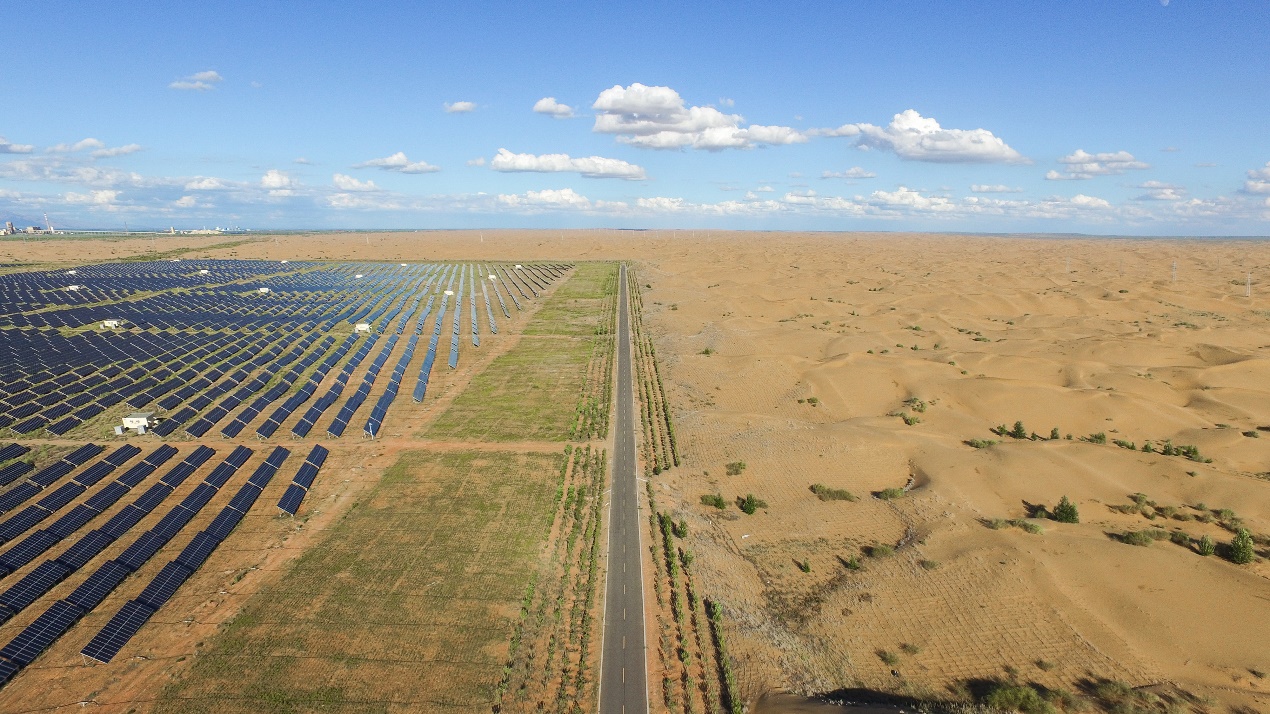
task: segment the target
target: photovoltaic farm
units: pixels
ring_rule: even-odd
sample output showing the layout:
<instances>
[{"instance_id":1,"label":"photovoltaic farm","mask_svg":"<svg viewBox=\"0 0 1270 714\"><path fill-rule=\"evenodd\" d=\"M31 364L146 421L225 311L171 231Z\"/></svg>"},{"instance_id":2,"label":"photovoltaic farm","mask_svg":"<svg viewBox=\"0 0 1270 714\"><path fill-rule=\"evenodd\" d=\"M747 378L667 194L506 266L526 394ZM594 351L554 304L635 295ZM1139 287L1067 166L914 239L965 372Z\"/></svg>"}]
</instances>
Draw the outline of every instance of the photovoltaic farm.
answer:
<instances>
[{"instance_id":1,"label":"photovoltaic farm","mask_svg":"<svg viewBox=\"0 0 1270 714\"><path fill-rule=\"evenodd\" d=\"M606 486L618 271L615 263L463 261L377 263L197 259L193 258L0 270L0 710L41 710L92 704L144 711L533 711L594 707L603 553L601 498Z\"/></svg>"}]
</instances>

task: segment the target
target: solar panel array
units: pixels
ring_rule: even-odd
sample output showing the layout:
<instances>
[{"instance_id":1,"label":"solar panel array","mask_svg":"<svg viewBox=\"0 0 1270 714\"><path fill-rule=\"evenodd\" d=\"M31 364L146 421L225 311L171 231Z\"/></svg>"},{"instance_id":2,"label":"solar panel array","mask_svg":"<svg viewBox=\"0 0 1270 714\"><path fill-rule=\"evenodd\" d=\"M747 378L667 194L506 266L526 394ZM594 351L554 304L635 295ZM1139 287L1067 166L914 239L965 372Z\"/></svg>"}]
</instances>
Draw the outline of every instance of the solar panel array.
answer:
<instances>
[{"instance_id":1,"label":"solar panel array","mask_svg":"<svg viewBox=\"0 0 1270 714\"><path fill-rule=\"evenodd\" d=\"M316 445L311 451L293 478L292 482L284 493L277 504L279 509L288 514L294 516L311 487L320 469L329 453L327 449L320 445Z\"/></svg>"}]
</instances>

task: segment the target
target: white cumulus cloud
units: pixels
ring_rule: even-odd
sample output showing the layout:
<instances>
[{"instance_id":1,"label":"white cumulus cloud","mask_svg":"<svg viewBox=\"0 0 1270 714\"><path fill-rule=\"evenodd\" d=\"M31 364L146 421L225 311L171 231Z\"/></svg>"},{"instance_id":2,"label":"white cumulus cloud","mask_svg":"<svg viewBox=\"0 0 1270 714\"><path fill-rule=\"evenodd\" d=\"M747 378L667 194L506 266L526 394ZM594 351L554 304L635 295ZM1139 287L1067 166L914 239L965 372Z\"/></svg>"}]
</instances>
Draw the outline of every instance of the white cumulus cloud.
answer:
<instances>
[{"instance_id":1,"label":"white cumulus cloud","mask_svg":"<svg viewBox=\"0 0 1270 714\"><path fill-rule=\"evenodd\" d=\"M1148 192L1135 198L1139 201L1150 200L1173 201L1184 200L1186 191L1184 187L1172 185L1157 181L1152 180L1139 185L1138 188L1144 189Z\"/></svg>"},{"instance_id":2,"label":"white cumulus cloud","mask_svg":"<svg viewBox=\"0 0 1270 714\"><path fill-rule=\"evenodd\" d=\"M1064 172L1050 170L1044 177L1048 180L1083 180L1101 176L1122 174L1128 170L1144 170L1150 168L1149 164L1138 160L1128 151L1108 152L1092 154L1078 148L1073 154L1059 158L1058 163L1064 164Z\"/></svg>"},{"instance_id":3,"label":"white cumulus cloud","mask_svg":"<svg viewBox=\"0 0 1270 714\"><path fill-rule=\"evenodd\" d=\"M485 166L487 162L484 157L479 157L472 159L465 162L466 165L476 167Z\"/></svg>"},{"instance_id":4,"label":"white cumulus cloud","mask_svg":"<svg viewBox=\"0 0 1270 714\"><path fill-rule=\"evenodd\" d=\"M179 208L188 208L196 206L196 200L194 196L186 195L173 202L173 206Z\"/></svg>"},{"instance_id":5,"label":"white cumulus cloud","mask_svg":"<svg viewBox=\"0 0 1270 714\"><path fill-rule=\"evenodd\" d=\"M121 192L116 190L106 190L92 190L85 194L70 192L66 193L64 197L67 203L78 204L84 204L96 206L109 206L115 203L116 200Z\"/></svg>"},{"instance_id":6,"label":"white cumulus cloud","mask_svg":"<svg viewBox=\"0 0 1270 714\"><path fill-rule=\"evenodd\" d=\"M133 143L117 147L104 148L91 152L92 158L111 158L131 154L143 150L143 146Z\"/></svg>"},{"instance_id":7,"label":"white cumulus cloud","mask_svg":"<svg viewBox=\"0 0 1270 714\"><path fill-rule=\"evenodd\" d=\"M995 185L975 184L971 186L971 191L975 193L1018 193L1023 191L1023 188L1012 187L1004 185Z\"/></svg>"},{"instance_id":8,"label":"white cumulus cloud","mask_svg":"<svg viewBox=\"0 0 1270 714\"><path fill-rule=\"evenodd\" d=\"M554 118L561 119L570 118L574 116L574 108L558 102L554 97L544 97L536 102L533 106L533 111L537 113L548 115Z\"/></svg>"},{"instance_id":9,"label":"white cumulus cloud","mask_svg":"<svg viewBox=\"0 0 1270 714\"><path fill-rule=\"evenodd\" d=\"M211 177L197 177L185 183L184 190L223 190L230 187L219 178Z\"/></svg>"},{"instance_id":10,"label":"white cumulus cloud","mask_svg":"<svg viewBox=\"0 0 1270 714\"><path fill-rule=\"evenodd\" d=\"M354 168L376 168L408 174L417 174L437 172L441 168L429 164L425 161L411 162L404 152L397 152L387 157L373 159L354 165Z\"/></svg>"},{"instance_id":11,"label":"white cumulus cloud","mask_svg":"<svg viewBox=\"0 0 1270 714\"><path fill-rule=\"evenodd\" d=\"M209 91L215 88L215 85L223 80L222 76L214 70L201 71L172 82L167 86L172 89L190 91Z\"/></svg>"},{"instance_id":12,"label":"white cumulus cloud","mask_svg":"<svg viewBox=\"0 0 1270 714\"><path fill-rule=\"evenodd\" d=\"M726 114L713 107L687 106L683 98L672 88L635 83L627 87L616 85L601 92L591 107L598 112L592 131L616 135L619 142L643 148L664 149L687 148L715 151L732 148L745 149L757 146L802 143L808 140L805 134L791 127L756 125L742 127L743 117L736 114Z\"/></svg>"},{"instance_id":13,"label":"white cumulus cloud","mask_svg":"<svg viewBox=\"0 0 1270 714\"><path fill-rule=\"evenodd\" d=\"M1270 162L1267 162L1264 168L1249 170L1247 173L1248 179L1245 183L1243 192L1253 194L1270 194Z\"/></svg>"},{"instance_id":14,"label":"white cumulus cloud","mask_svg":"<svg viewBox=\"0 0 1270 714\"><path fill-rule=\"evenodd\" d=\"M477 107L475 103L468 101L459 101L451 103L448 102L443 104L444 111L448 113L469 113L474 111Z\"/></svg>"},{"instance_id":15,"label":"white cumulus cloud","mask_svg":"<svg viewBox=\"0 0 1270 714\"><path fill-rule=\"evenodd\" d=\"M13 154L22 154L31 153L34 149L34 145L24 144L16 144L8 142L4 137L0 137L0 154L6 153Z\"/></svg>"},{"instance_id":16,"label":"white cumulus cloud","mask_svg":"<svg viewBox=\"0 0 1270 714\"><path fill-rule=\"evenodd\" d=\"M50 153L69 153L78 152L87 149L99 149L105 146L103 142L95 138L89 137L73 143L63 143L52 146L46 150Z\"/></svg>"},{"instance_id":17,"label":"white cumulus cloud","mask_svg":"<svg viewBox=\"0 0 1270 714\"><path fill-rule=\"evenodd\" d=\"M295 193L294 189L299 185L298 182L286 173L276 169L269 169L262 177L260 183L261 187L268 190L268 196L281 197L290 196Z\"/></svg>"},{"instance_id":18,"label":"white cumulus cloud","mask_svg":"<svg viewBox=\"0 0 1270 714\"><path fill-rule=\"evenodd\" d=\"M1031 162L987 129L944 129L934 118L924 117L912 108L894 115L892 122L884 128L866 123L846 124L834 129L815 130L816 135L834 137L855 137L858 148L892 151L901 159L940 163L1029 163Z\"/></svg>"},{"instance_id":19,"label":"white cumulus cloud","mask_svg":"<svg viewBox=\"0 0 1270 714\"><path fill-rule=\"evenodd\" d=\"M823 179L862 179L875 178L877 174L857 166L856 166L846 170L838 172L824 171L821 177Z\"/></svg>"},{"instance_id":20,"label":"white cumulus cloud","mask_svg":"<svg viewBox=\"0 0 1270 714\"><path fill-rule=\"evenodd\" d=\"M549 154L541 155L512 153L504 148L500 148L489 164L493 170L504 172L574 172L589 178L618 178L632 180L641 180L645 178L645 172L642 167L617 159L596 156L572 158L566 154Z\"/></svg>"},{"instance_id":21,"label":"white cumulus cloud","mask_svg":"<svg viewBox=\"0 0 1270 714\"><path fill-rule=\"evenodd\" d=\"M515 208L588 208L592 205L589 199L570 188L563 189L546 189L539 191L528 191L524 194L498 194L497 201L504 206Z\"/></svg>"},{"instance_id":22,"label":"white cumulus cloud","mask_svg":"<svg viewBox=\"0 0 1270 714\"><path fill-rule=\"evenodd\" d=\"M372 181L360 181L350 176L338 173L333 174L333 183L339 189L345 191L374 191L379 189Z\"/></svg>"}]
</instances>

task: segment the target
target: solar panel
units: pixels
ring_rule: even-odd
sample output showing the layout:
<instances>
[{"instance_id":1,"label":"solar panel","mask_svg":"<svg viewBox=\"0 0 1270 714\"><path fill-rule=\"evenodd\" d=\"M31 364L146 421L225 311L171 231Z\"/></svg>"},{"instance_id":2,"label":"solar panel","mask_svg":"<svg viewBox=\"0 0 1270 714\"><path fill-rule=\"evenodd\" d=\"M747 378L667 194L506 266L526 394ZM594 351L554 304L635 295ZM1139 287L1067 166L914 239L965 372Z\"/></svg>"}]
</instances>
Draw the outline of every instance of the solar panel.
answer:
<instances>
[{"instance_id":1,"label":"solar panel","mask_svg":"<svg viewBox=\"0 0 1270 714\"><path fill-rule=\"evenodd\" d=\"M136 600L157 610L171 598L179 587L191 576L194 570L176 561L171 561L165 565L155 577L138 596Z\"/></svg>"},{"instance_id":2,"label":"solar panel","mask_svg":"<svg viewBox=\"0 0 1270 714\"><path fill-rule=\"evenodd\" d=\"M74 451L62 460L77 466L81 465L105 450L104 446L95 445L90 443Z\"/></svg>"},{"instance_id":3,"label":"solar panel","mask_svg":"<svg viewBox=\"0 0 1270 714\"><path fill-rule=\"evenodd\" d=\"M27 666L58 638L73 626L83 614L83 610L73 604L63 601L58 601L47 610L0 651L0 656L15 662L23 666Z\"/></svg>"},{"instance_id":4,"label":"solar panel","mask_svg":"<svg viewBox=\"0 0 1270 714\"><path fill-rule=\"evenodd\" d=\"M77 506L51 524L47 530L63 539L70 536L94 518L99 515L99 512L82 504Z\"/></svg>"},{"instance_id":5,"label":"solar panel","mask_svg":"<svg viewBox=\"0 0 1270 714\"><path fill-rule=\"evenodd\" d=\"M224 541L243 518L244 513L232 508L225 508L214 518L212 522L206 530L206 533L218 541Z\"/></svg>"},{"instance_id":6,"label":"solar panel","mask_svg":"<svg viewBox=\"0 0 1270 714\"><path fill-rule=\"evenodd\" d=\"M109 560L99 568L67 597L66 601L81 607L85 612L90 611L98 605L133 571L127 567L113 560Z\"/></svg>"},{"instance_id":7,"label":"solar panel","mask_svg":"<svg viewBox=\"0 0 1270 714\"><path fill-rule=\"evenodd\" d=\"M176 558L174 562L182 565L192 572L200 568L210 555L220 543L222 539L217 538L206 531L197 534Z\"/></svg>"},{"instance_id":8,"label":"solar panel","mask_svg":"<svg viewBox=\"0 0 1270 714\"><path fill-rule=\"evenodd\" d=\"M103 459L103 462L108 463L116 467L120 466L124 463L142 452L141 448L128 444L120 447Z\"/></svg>"},{"instance_id":9,"label":"solar panel","mask_svg":"<svg viewBox=\"0 0 1270 714\"><path fill-rule=\"evenodd\" d=\"M139 569L169 540L162 537L154 531L146 531L138 539L116 558L115 562L128 568L134 572Z\"/></svg>"},{"instance_id":10,"label":"solar panel","mask_svg":"<svg viewBox=\"0 0 1270 714\"><path fill-rule=\"evenodd\" d=\"M182 505L178 505L165 514L150 531L160 536L166 541L175 536L193 517L196 511Z\"/></svg>"},{"instance_id":11,"label":"solar panel","mask_svg":"<svg viewBox=\"0 0 1270 714\"><path fill-rule=\"evenodd\" d=\"M38 472L31 477L29 481L36 484L42 488L50 485L56 481L74 470L76 466L64 460L62 460Z\"/></svg>"},{"instance_id":12,"label":"solar panel","mask_svg":"<svg viewBox=\"0 0 1270 714\"><path fill-rule=\"evenodd\" d=\"M114 539L122 537L138 522L147 515L149 511L138 508L134 505L128 505L115 514L99 529Z\"/></svg>"},{"instance_id":13,"label":"solar panel","mask_svg":"<svg viewBox=\"0 0 1270 714\"><path fill-rule=\"evenodd\" d=\"M199 485L181 501L180 505L183 506L191 511L196 512L204 506L218 493L218 488L207 483L199 484Z\"/></svg>"},{"instance_id":14,"label":"solar panel","mask_svg":"<svg viewBox=\"0 0 1270 714\"><path fill-rule=\"evenodd\" d=\"M154 614L155 609L135 600L127 602L123 607L91 641L80 653L102 663L109 663L127 643Z\"/></svg>"},{"instance_id":15,"label":"solar panel","mask_svg":"<svg viewBox=\"0 0 1270 714\"><path fill-rule=\"evenodd\" d=\"M275 469L279 468L290 455L290 451L283 447L277 446L270 454L264 463Z\"/></svg>"},{"instance_id":16,"label":"solar panel","mask_svg":"<svg viewBox=\"0 0 1270 714\"><path fill-rule=\"evenodd\" d=\"M20 670L20 666L16 663L5 660L0 660L0 687L8 683Z\"/></svg>"},{"instance_id":17,"label":"solar panel","mask_svg":"<svg viewBox=\"0 0 1270 714\"><path fill-rule=\"evenodd\" d=\"M42 507L51 512L58 510L67 505L77 497L86 491L86 487L74 482L64 484L39 500L36 505Z\"/></svg>"},{"instance_id":18,"label":"solar panel","mask_svg":"<svg viewBox=\"0 0 1270 714\"><path fill-rule=\"evenodd\" d=\"M34 465L23 462L17 462L0 469L0 486L6 486L15 481L19 478L34 470Z\"/></svg>"},{"instance_id":19,"label":"solar panel","mask_svg":"<svg viewBox=\"0 0 1270 714\"><path fill-rule=\"evenodd\" d=\"M58 561L49 560L42 563L7 590L0 594L0 604L16 613L28 607L62 581L73 571Z\"/></svg>"},{"instance_id":20,"label":"solar panel","mask_svg":"<svg viewBox=\"0 0 1270 714\"><path fill-rule=\"evenodd\" d=\"M318 467L307 462L302 465L293 478L294 483L307 489L310 488L319 471Z\"/></svg>"},{"instance_id":21,"label":"solar panel","mask_svg":"<svg viewBox=\"0 0 1270 714\"><path fill-rule=\"evenodd\" d=\"M295 515L304 498L308 491L299 485L291 484L278 502L278 508L291 515Z\"/></svg>"},{"instance_id":22,"label":"solar panel","mask_svg":"<svg viewBox=\"0 0 1270 714\"><path fill-rule=\"evenodd\" d=\"M20 536L32 527L49 516L50 512L43 508L33 505L25 508L15 514L0 525L0 543L6 543L15 539Z\"/></svg>"},{"instance_id":23,"label":"solar panel","mask_svg":"<svg viewBox=\"0 0 1270 714\"><path fill-rule=\"evenodd\" d=\"M109 484L98 491L92 496L85 500L84 504L99 512L103 512L130 491L129 487L117 482Z\"/></svg>"},{"instance_id":24,"label":"solar panel","mask_svg":"<svg viewBox=\"0 0 1270 714\"><path fill-rule=\"evenodd\" d=\"M227 506L245 514L255 502L261 493L261 489L252 484L248 483L243 485L231 500Z\"/></svg>"},{"instance_id":25,"label":"solar panel","mask_svg":"<svg viewBox=\"0 0 1270 714\"><path fill-rule=\"evenodd\" d=\"M8 568L10 573L30 562L62 539L51 532L41 529L29 535L0 557L0 564Z\"/></svg>"},{"instance_id":26,"label":"solar panel","mask_svg":"<svg viewBox=\"0 0 1270 714\"><path fill-rule=\"evenodd\" d=\"M27 481L17 486L0 496L0 513L4 513L9 511L38 494L42 490L40 486Z\"/></svg>"},{"instance_id":27,"label":"solar panel","mask_svg":"<svg viewBox=\"0 0 1270 714\"><path fill-rule=\"evenodd\" d=\"M93 530L86 534L59 556L55 559L72 570L77 570L99 554L108 546L117 539L101 530Z\"/></svg>"},{"instance_id":28,"label":"solar panel","mask_svg":"<svg viewBox=\"0 0 1270 714\"><path fill-rule=\"evenodd\" d=\"M329 450L321 445L315 445L314 447L306 458L306 462L313 464L316 467L320 468L329 454Z\"/></svg>"},{"instance_id":29,"label":"solar panel","mask_svg":"<svg viewBox=\"0 0 1270 714\"><path fill-rule=\"evenodd\" d=\"M24 446L16 443L12 443L0 449L0 463L23 455L30 451L29 447Z\"/></svg>"}]
</instances>

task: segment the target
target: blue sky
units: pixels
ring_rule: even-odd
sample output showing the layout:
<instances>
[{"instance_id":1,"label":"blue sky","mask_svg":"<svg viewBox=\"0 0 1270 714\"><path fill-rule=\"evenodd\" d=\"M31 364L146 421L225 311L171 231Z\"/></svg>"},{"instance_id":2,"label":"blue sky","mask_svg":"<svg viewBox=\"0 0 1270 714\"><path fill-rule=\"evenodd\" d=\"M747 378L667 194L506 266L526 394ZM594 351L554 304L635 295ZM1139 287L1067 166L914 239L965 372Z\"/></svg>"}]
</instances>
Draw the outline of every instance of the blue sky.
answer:
<instances>
[{"instance_id":1,"label":"blue sky","mask_svg":"<svg viewBox=\"0 0 1270 714\"><path fill-rule=\"evenodd\" d=\"M1195 235L1270 235L1270 2L1123 1L1062 3L830 2L754 6L736 3L381 4L368 10L349 3L192 3L176 9L160 3L11 3L6 9L6 48L0 61L0 216L87 228L237 225L254 228L354 228L658 226L830 230L927 230Z\"/></svg>"}]
</instances>

